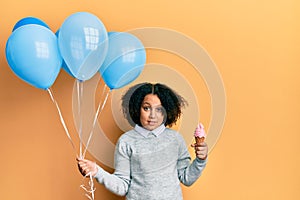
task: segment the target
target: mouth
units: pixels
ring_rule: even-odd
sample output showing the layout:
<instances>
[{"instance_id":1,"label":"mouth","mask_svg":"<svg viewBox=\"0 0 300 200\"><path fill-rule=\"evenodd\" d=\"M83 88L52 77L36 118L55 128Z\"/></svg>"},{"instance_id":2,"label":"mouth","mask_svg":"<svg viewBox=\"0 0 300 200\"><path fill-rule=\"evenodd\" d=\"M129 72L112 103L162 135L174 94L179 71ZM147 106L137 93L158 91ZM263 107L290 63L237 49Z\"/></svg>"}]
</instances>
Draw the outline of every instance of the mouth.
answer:
<instances>
[{"instance_id":1,"label":"mouth","mask_svg":"<svg viewBox=\"0 0 300 200\"><path fill-rule=\"evenodd\" d=\"M155 121L148 121L148 125L152 126L157 124L157 122Z\"/></svg>"}]
</instances>

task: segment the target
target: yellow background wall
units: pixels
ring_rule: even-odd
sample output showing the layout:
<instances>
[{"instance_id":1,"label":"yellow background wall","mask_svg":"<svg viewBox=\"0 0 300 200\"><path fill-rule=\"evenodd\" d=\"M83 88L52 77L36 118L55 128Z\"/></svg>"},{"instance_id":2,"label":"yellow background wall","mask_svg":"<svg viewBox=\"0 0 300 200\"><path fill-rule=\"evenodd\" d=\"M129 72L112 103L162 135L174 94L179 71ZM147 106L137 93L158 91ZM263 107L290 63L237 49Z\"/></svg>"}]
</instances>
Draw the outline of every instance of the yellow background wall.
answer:
<instances>
[{"instance_id":1,"label":"yellow background wall","mask_svg":"<svg viewBox=\"0 0 300 200\"><path fill-rule=\"evenodd\" d=\"M48 200L85 199L83 192L79 187L83 180L77 169L74 153L61 125L55 108L51 102L47 92L35 88L18 79L9 68L5 56L5 45L15 23L20 19L27 16L35 16L45 21L55 33L66 17L75 12L82 11L92 12L101 19L109 31L125 31L136 28L153 26L176 30L194 39L205 48L217 65L224 82L227 99L227 114L221 137L209 156L209 163L201 178L190 188L183 187L185 200L208 199L228 199L233 200L250 199L263 200L267 199L280 200L286 199L295 200L300 199L300 142L300 77L300 28L300 3L295 0L273 1L269 0L255 1L234 0L230 1L182 1L160 0L144 1L130 0L126 1L80 0L53 0L49 1L27 0L25 1L1 1L0 8L0 125L0 199L39 199ZM74 80L65 73L61 73L53 86L53 90L68 124L73 125L71 99ZM123 199L108 192L101 186L97 184L96 199ZM210 109L204 109L204 123L209 123ZM160 59L164 60L164 54L150 56ZM170 65L176 64L176 58Z\"/></svg>"}]
</instances>

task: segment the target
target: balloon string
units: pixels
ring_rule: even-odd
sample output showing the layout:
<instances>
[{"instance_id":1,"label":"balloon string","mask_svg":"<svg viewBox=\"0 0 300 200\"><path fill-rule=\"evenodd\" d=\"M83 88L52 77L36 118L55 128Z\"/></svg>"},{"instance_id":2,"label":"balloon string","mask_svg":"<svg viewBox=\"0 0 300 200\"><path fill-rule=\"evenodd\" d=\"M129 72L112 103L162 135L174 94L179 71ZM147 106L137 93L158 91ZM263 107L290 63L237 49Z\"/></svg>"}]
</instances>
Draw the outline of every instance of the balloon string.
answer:
<instances>
[{"instance_id":1,"label":"balloon string","mask_svg":"<svg viewBox=\"0 0 300 200\"><path fill-rule=\"evenodd\" d=\"M58 104L53 95L51 89L47 89L52 101L55 105L57 109L60 119L66 134L69 140L70 141L74 151L75 151L76 156L78 157L75 146L70 135L64 120L60 109ZM91 174L92 173L90 173L85 176L85 177L89 176L89 188L91 189L87 189L83 183L80 187L84 189L87 193L85 195L88 199L93 200L94 200L94 194L95 190L94 185L93 178ZM79 103L79 108L81 108L82 96L82 84L80 83L79 82L77 89L78 89L80 84L80 88L81 89L76 91L80 91L80 95L78 95L78 99L81 100L77 103ZM82 121L80 121L80 129L79 127L80 134L82 133L82 129L81 127ZM80 139L80 144L82 147L82 143ZM82 156L82 152L80 152L80 156Z\"/></svg>"},{"instance_id":2,"label":"balloon string","mask_svg":"<svg viewBox=\"0 0 300 200\"><path fill-rule=\"evenodd\" d=\"M85 195L88 199L93 200L94 200L94 193L96 189L94 186L93 178L91 174L92 173L89 173L85 175L84 179L88 176L89 176L89 183L88 181L89 187L91 189L87 189L87 188L83 182L80 186L81 188L85 190L86 194ZM84 182L84 180L82 181Z\"/></svg>"},{"instance_id":3,"label":"balloon string","mask_svg":"<svg viewBox=\"0 0 300 200\"><path fill-rule=\"evenodd\" d=\"M52 101L55 105L57 109L60 119L60 120L62 124L66 134L69 140L70 141L74 151L75 151L76 156L77 156L76 149L74 144L72 140L66 125L64 120L60 109L56 100L55 100L51 91L52 90L48 88L47 90L50 96Z\"/></svg>"},{"instance_id":4,"label":"balloon string","mask_svg":"<svg viewBox=\"0 0 300 200\"><path fill-rule=\"evenodd\" d=\"M81 113L82 103L83 90L83 86L81 81L77 80L76 83L77 87L77 91L78 107L78 116L80 117L79 120L80 120L79 123L79 132L80 144L79 155L81 159L82 157L82 119L83 121Z\"/></svg>"},{"instance_id":5,"label":"balloon string","mask_svg":"<svg viewBox=\"0 0 300 200\"><path fill-rule=\"evenodd\" d=\"M101 101L99 103L95 117L93 122L91 131L86 145L85 149L83 153L83 158L84 158L88 147L93 134L95 125L97 121L98 117L101 113L105 105L107 100L110 93L110 89L106 94L106 96L101 106ZM103 92L101 96L101 100L103 96L107 88L105 83L104 87Z\"/></svg>"}]
</instances>

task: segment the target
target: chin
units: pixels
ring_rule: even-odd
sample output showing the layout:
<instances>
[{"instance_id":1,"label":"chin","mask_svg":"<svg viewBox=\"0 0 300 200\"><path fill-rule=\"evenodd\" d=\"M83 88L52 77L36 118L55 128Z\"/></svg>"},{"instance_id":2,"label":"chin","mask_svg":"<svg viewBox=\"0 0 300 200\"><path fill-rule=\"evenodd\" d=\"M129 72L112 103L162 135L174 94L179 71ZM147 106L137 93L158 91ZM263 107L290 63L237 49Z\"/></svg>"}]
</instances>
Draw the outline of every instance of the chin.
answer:
<instances>
[{"instance_id":1,"label":"chin","mask_svg":"<svg viewBox=\"0 0 300 200\"><path fill-rule=\"evenodd\" d=\"M148 125L145 127L145 128L151 131L157 128L159 126L154 126L150 125L152 126Z\"/></svg>"}]
</instances>

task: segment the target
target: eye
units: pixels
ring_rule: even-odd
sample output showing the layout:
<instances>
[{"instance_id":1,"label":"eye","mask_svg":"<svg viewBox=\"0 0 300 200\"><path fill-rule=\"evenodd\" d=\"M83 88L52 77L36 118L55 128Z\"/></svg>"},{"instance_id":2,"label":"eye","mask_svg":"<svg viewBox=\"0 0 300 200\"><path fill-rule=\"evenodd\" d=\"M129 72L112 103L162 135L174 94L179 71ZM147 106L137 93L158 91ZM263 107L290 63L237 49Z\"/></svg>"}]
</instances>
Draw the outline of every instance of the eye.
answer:
<instances>
[{"instance_id":1,"label":"eye","mask_svg":"<svg viewBox=\"0 0 300 200\"><path fill-rule=\"evenodd\" d=\"M145 111L150 111L152 109L148 106L144 106L143 109Z\"/></svg>"},{"instance_id":2,"label":"eye","mask_svg":"<svg viewBox=\"0 0 300 200\"><path fill-rule=\"evenodd\" d=\"M163 108L162 107L158 107L154 110L156 110L156 112L162 113L163 112Z\"/></svg>"}]
</instances>

